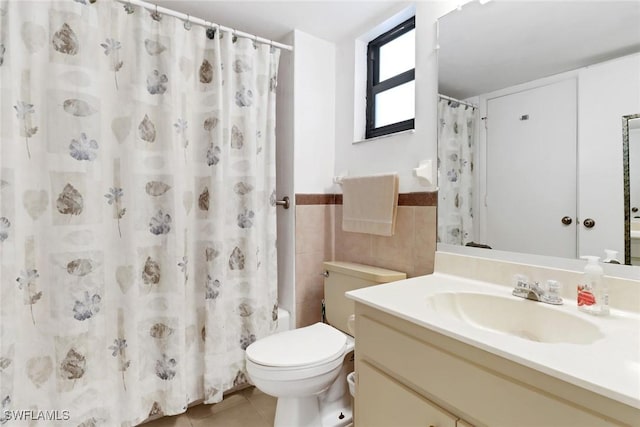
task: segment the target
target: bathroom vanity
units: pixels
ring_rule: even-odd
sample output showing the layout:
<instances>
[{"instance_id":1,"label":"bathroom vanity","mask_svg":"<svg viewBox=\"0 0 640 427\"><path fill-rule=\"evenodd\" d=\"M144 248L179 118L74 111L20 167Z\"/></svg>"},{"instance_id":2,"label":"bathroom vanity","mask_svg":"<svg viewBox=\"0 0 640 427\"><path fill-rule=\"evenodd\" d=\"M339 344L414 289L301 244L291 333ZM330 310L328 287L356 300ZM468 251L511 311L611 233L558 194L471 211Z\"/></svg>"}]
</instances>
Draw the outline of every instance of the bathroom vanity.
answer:
<instances>
[{"instance_id":1,"label":"bathroom vanity","mask_svg":"<svg viewBox=\"0 0 640 427\"><path fill-rule=\"evenodd\" d=\"M513 297L508 283L498 284L437 272L432 275L349 292L348 296L356 301L356 358L357 386L355 423L361 426L568 426L640 425L640 318L637 312L613 309L610 317L598 318L579 312L567 293L564 306L557 307ZM570 280L567 271L546 271ZM471 262L465 262L470 272L482 270ZM447 256L436 254L436 270L439 261ZM514 264L498 270L519 269Z\"/></svg>"}]
</instances>

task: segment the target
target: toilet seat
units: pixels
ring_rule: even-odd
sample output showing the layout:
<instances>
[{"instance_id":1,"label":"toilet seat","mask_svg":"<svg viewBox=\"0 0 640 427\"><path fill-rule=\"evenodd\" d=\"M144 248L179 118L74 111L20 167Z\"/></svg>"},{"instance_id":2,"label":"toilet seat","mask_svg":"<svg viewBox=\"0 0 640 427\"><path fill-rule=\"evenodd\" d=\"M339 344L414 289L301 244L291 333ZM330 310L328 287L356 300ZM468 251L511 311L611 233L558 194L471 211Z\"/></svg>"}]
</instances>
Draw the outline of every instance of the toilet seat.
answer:
<instances>
[{"instance_id":1,"label":"toilet seat","mask_svg":"<svg viewBox=\"0 0 640 427\"><path fill-rule=\"evenodd\" d=\"M340 331L326 324L319 322L310 326L275 334L252 343L246 350L246 357L252 364L261 366L265 370L274 370L279 372L291 370L297 370L330 365L337 360L341 363L347 344L347 336Z\"/></svg>"},{"instance_id":2,"label":"toilet seat","mask_svg":"<svg viewBox=\"0 0 640 427\"><path fill-rule=\"evenodd\" d=\"M263 380L283 382L305 380L324 375L333 370L340 368L343 363L343 353L333 360L319 364L308 366L286 368L288 367L275 367L260 365L255 363L248 359L246 361L246 368L250 377L255 378L257 377Z\"/></svg>"}]
</instances>

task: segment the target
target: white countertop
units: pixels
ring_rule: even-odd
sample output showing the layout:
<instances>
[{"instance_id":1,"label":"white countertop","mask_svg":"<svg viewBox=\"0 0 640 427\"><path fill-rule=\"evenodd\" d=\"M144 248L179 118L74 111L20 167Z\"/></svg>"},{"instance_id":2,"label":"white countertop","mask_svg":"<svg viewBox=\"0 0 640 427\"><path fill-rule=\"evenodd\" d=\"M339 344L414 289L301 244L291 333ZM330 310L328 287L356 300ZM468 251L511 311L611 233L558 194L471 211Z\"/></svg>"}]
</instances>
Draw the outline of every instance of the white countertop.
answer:
<instances>
[{"instance_id":1,"label":"white countertop","mask_svg":"<svg viewBox=\"0 0 640 427\"><path fill-rule=\"evenodd\" d=\"M437 314L428 308L427 297L441 292L465 292L484 293L517 299L511 295L512 288L438 273L347 292L347 297L431 330L578 386L631 406L640 409L640 316L634 313L612 309L609 316L599 317L580 312L574 300L565 300L562 306L545 305L556 310L562 310L580 317L598 326L605 337L590 344L541 343L497 332L477 328L456 319ZM535 301L526 301L532 304L543 304Z\"/></svg>"}]
</instances>

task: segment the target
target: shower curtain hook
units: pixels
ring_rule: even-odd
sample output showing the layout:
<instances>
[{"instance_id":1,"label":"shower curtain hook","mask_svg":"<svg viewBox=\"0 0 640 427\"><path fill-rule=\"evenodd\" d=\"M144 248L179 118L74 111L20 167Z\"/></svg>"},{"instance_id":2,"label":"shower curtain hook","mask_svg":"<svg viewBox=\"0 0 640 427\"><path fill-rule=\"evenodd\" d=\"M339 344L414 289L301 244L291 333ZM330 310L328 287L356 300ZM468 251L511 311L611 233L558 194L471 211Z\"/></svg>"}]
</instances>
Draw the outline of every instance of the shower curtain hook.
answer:
<instances>
[{"instance_id":1,"label":"shower curtain hook","mask_svg":"<svg viewBox=\"0 0 640 427\"><path fill-rule=\"evenodd\" d=\"M214 23L210 21L209 23L209 27L211 28L207 28L206 33L207 38L211 40L212 40L216 37L215 36L216 31L214 27Z\"/></svg>"},{"instance_id":2,"label":"shower curtain hook","mask_svg":"<svg viewBox=\"0 0 640 427\"><path fill-rule=\"evenodd\" d=\"M128 0L128 3L124 5L124 8L127 14L132 14L134 13L134 9L132 3L131 5L131 0Z\"/></svg>"},{"instance_id":3,"label":"shower curtain hook","mask_svg":"<svg viewBox=\"0 0 640 427\"><path fill-rule=\"evenodd\" d=\"M185 30L189 31L192 27L191 23L190 22L190 16L191 15L187 14L187 20L185 21L183 27L184 25Z\"/></svg>"},{"instance_id":4,"label":"shower curtain hook","mask_svg":"<svg viewBox=\"0 0 640 427\"><path fill-rule=\"evenodd\" d=\"M152 19L158 22L160 22L162 18L159 13L158 10L158 4L155 4L155 11L152 13L151 14Z\"/></svg>"}]
</instances>

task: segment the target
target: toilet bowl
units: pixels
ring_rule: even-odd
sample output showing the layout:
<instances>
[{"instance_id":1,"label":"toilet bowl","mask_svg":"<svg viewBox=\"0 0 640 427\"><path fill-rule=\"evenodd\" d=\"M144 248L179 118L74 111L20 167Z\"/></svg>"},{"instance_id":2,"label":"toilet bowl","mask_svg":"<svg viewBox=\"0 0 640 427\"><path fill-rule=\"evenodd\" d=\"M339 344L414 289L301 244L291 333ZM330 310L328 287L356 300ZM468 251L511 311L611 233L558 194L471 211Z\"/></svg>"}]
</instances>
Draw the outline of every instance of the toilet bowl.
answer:
<instances>
[{"instance_id":1,"label":"toilet bowl","mask_svg":"<svg viewBox=\"0 0 640 427\"><path fill-rule=\"evenodd\" d=\"M340 331L324 323L317 323L310 326L276 334L258 341L247 348L246 357L247 373L257 388L268 394L278 398L274 426L334 427L347 426L351 419L350 401L344 398L344 387L340 387L341 373L345 356L353 350L354 340Z\"/></svg>"},{"instance_id":2,"label":"toilet bowl","mask_svg":"<svg viewBox=\"0 0 640 427\"><path fill-rule=\"evenodd\" d=\"M338 262L325 262L325 299L326 319L329 324L319 322L309 326L279 333L257 340L246 348L246 367L249 378L259 390L278 398L274 427L344 427L352 423L351 397L347 383L347 377L352 367L343 361L350 358L354 349L354 339L349 335L348 320L354 311L353 303L344 296L345 292L355 289L407 278L405 273L352 263Z\"/></svg>"}]
</instances>

